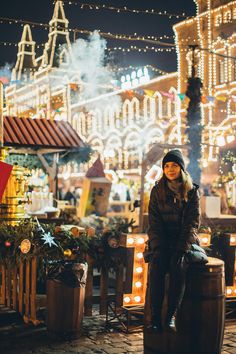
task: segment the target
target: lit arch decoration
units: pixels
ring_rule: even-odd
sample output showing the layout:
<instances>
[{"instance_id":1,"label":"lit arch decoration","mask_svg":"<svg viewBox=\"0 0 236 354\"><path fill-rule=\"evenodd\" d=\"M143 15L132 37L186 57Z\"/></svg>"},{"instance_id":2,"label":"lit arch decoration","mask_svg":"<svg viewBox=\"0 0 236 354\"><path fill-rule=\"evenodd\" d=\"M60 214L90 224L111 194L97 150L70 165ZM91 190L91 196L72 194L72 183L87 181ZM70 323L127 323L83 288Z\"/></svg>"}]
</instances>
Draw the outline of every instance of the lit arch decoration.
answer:
<instances>
[{"instance_id":1,"label":"lit arch decoration","mask_svg":"<svg viewBox=\"0 0 236 354\"><path fill-rule=\"evenodd\" d=\"M80 122L78 113L76 113L72 115L72 126L76 131L79 135L80 136L82 136L82 131L81 122Z\"/></svg>"},{"instance_id":2,"label":"lit arch decoration","mask_svg":"<svg viewBox=\"0 0 236 354\"><path fill-rule=\"evenodd\" d=\"M115 127L116 129L120 129L121 127L121 110L120 108L116 103L113 108L114 110Z\"/></svg>"},{"instance_id":3,"label":"lit arch decoration","mask_svg":"<svg viewBox=\"0 0 236 354\"><path fill-rule=\"evenodd\" d=\"M134 97L131 101L131 114L129 118L129 123L131 123L134 121L132 120L138 121L140 117L140 104L138 99L136 98L138 97Z\"/></svg>"},{"instance_id":4,"label":"lit arch decoration","mask_svg":"<svg viewBox=\"0 0 236 354\"><path fill-rule=\"evenodd\" d=\"M213 54L213 84L216 86L220 84L220 83L217 82L217 75L221 74L220 73L219 70L222 70L217 66L223 64L224 77L224 81L227 81L228 77L228 59L226 58L220 58L215 54ZM228 45L222 38L218 37L216 41L213 41L212 46L212 51L217 53L222 52L227 52L227 49Z\"/></svg>"},{"instance_id":5,"label":"lit arch decoration","mask_svg":"<svg viewBox=\"0 0 236 354\"><path fill-rule=\"evenodd\" d=\"M98 108L95 109L90 111L91 117L91 134L95 134L97 132L101 132L102 130L102 113L100 109Z\"/></svg>"},{"instance_id":6,"label":"lit arch decoration","mask_svg":"<svg viewBox=\"0 0 236 354\"><path fill-rule=\"evenodd\" d=\"M86 124L86 114L82 112L80 112L78 117L79 123L79 131L80 131L82 136L85 137L86 137L87 133Z\"/></svg>"},{"instance_id":7,"label":"lit arch decoration","mask_svg":"<svg viewBox=\"0 0 236 354\"><path fill-rule=\"evenodd\" d=\"M170 133L168 135L168 144L175 144L175 143L179 145L181 145L181 132L178 125L177 124L172 127L174 128L171 128Z\"/></svg>"},{"instance_id":8,"label":"lit arch decoration","mask_svg":"<svg viewBox=\"0 0 236 354\"><path fill-rule=\"evenodd\" d=\"M157 115L157 119L160 118L162 118L163 114L162 105L162 96L160 92L158 91L156 91L153 97L155 98L155 120L156 118L156 113ZM156 112L157 110L157 114Z\"/></svg>"},{"instance_id":9,"label":"lit arch decoration","mask_svg":"<svg viewBox=\"0 0 236 354\"><path fill-rule=\"evenodd\" d=\"M115 125L114 112L115 114L113 107L108 105L107 105L104 110L104 124L106 128L113 128Z\"/></svg>"},{"instance_id":10,"label":"lit arch decoration","mask_svg":"<svg viewBox=\"0 0 236 354\"><path fill-rule=\"evenodd\" d=\"M229 59L229 63L230 63L228 71L229 71L229 80L230 82L233 81L235 82L236 80L236 63L234 59ZM236 34L234 34L228 39L229 47L229 56L234 57L236 57L236 45L235 38Z\"/></svg>"},{"instance_id":11,"label":"lit arch decoration","mask_svg":"<svg viewBox=\"0 0 236 354\"><path fill-rule=\"evenodd\" d=\"M164 143L165 139L165 136L162 130L159 128L155 126L150 126L147 135L146 135L145 152L148 152L155 143Z\"/></svg>"},{"instance_id":12,"label":"lit arch decoration","mask_svg":"<svg viewBox=\"0 0 236 354\"><path fill-rule=\"evenodd\" d=\"M111 150L115 153L115 155L113 159L114 160L113 162L117 159L118 164L121 165L118 167L121 167L123 157L122 156L122 142L121 138L117 135L112 134L107 140L105 146L104 150L108 151ZM104 161L105 161L105 157L103 156Z\"/></svg>"},{"instance_id":13,"label":"lit arch decoration","mask_svg":"<svg viewBox=\"0 0 236 354\"><path fill-rule=\"evenodd\" d=\"M126 127L128 124L130 118L132 114L132 108L130 100L126 99L123 104L122 110L123 114L123 127Z\"/></svg>"},{"instance_id":14,"label":"lit arch decoration","mask_svg":"<svg viewBox=\"0 0 236 354\"><path fill-rule=\"evenodd\" d=\"M144 119L145 121L149 120L149 116L151 121L155 121L156 113L156 108L155 99L156 98L145 95L143 101L143 113Z\"/></svg>"},{"instance_id":15,"label":"lit arch decoration","mask_svg":"<svg viewBox=\"0 0 236 354\"><path fill-rule=\"evenodd\" d=\"M174 95L174 99L173 101L169 100L170 106L170 115L171 117L176 116L177 116L177 112L179 112L180 108L180 100L178 96L177 97L177 92L176 88L172 86L169 90L169 93Z\"/></svg>"},{"instance_id":16,"label":"lit arch decoration","mask_svg":"<svg viewBox=\"0 0 236 354\"><path fill-rule=\"evenodd\" d=\"M124 144L124 157L125 167L128 168L132 166L133 164L133 160L137 157L139 164L142 162L142 153L141 136L138 132L134 131L132 131L126 136Z\"/></svg>"}]
</instances>

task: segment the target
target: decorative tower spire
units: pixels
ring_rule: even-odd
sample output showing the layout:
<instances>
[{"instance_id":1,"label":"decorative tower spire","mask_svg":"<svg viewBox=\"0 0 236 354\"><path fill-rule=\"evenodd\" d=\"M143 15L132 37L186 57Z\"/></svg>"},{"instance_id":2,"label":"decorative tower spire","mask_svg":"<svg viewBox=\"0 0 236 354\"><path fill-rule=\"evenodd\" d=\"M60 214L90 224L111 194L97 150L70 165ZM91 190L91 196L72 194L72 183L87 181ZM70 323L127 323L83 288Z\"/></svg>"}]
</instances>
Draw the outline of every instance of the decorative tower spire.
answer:
<instances>
[{"instance_id":1,"label":"decorative tower spire","mask_svg":"<svg viewBox=\"0 0 236 354\"><path fill-rule=\"evenodd\" d=\"M32 35L30 27L27 23L23 29L22 37L20 42L18 44L18 51L16 64L12 72L12 80L21 80L24 78L29 78L34 72L36 68L35 53L35 43L32 38Z\"/></svg>"},{"instance_id":2,"label":"decorative tower spire","mask_svg":"<svg viewBox=\"0 0 236 354\"><path fill-rule=\"evenodd\" d=\"M53 15L52 19L49 23L50 27L48 41L45 46L42 63L42 67L47 65L51 67L55 67L59 66L60 58L60 47L63 45L67 45L68 50L71 46L69 37L68 24L69 23L65 16L63 5L63 1L56 1Z\"/></svg>"}]
</instances>

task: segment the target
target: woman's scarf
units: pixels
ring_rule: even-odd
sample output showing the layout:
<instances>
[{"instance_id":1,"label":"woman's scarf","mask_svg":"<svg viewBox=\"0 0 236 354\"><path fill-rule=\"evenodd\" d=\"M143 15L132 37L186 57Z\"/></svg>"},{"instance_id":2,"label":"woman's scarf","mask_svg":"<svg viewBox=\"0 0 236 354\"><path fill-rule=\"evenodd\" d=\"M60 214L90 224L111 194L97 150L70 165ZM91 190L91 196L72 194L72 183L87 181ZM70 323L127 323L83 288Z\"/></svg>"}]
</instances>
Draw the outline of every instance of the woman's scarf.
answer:
<instances>
[{"instance_id":1,"label":"woman's scarf","mask_svg":"<svg viewBox=\"0 0 236 354\"><path fill-rule=\"evenodd\" d=\"M169 181L168 179L167 184L168 188L174 193L176 198L181 202L179 203L182 203L183 197L183 186L182 181L177 180Z\"/></svg>"}]
</instances>

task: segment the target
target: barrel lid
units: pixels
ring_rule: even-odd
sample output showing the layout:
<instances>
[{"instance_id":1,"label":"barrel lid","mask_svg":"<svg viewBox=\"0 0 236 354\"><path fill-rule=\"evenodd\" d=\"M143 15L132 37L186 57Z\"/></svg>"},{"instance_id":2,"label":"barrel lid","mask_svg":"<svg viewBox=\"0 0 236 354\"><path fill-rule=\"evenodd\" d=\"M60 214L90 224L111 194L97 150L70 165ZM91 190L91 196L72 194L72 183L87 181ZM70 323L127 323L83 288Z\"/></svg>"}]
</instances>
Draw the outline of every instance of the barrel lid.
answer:
<instances>
[{"instance_id":1,"label":"barrel lid","mask_svg":"<svg viewBox=\"0 0 236 354\"><path fill-rule=\"evenodd\" d=\"M224 261L221 260L221 259L210 257L208 257L208 263L205 265L208 267L220 266L224 265Z\"/></svg>"}]
</instances>

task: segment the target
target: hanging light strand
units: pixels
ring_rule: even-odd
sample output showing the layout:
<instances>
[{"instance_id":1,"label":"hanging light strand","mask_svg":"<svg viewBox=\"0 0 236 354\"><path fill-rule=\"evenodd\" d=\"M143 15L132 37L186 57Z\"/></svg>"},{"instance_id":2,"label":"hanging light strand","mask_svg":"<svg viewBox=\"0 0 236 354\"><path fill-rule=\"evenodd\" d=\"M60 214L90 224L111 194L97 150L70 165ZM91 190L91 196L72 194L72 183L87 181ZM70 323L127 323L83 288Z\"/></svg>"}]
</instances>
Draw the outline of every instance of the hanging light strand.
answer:
<instances>
[{"instance_id":1,"label":"hanging light strand","mask_svg":"<svg viewBox=\"0 0 236 354\"><path fill-rule=\"evenodd\" d=\"M137 41L146 42L159 45L168 46L173 46L174 44L175 43L170 43L158 40L161 39L173 39L173 37L170 37L166 35L163 35L158 37L150 36L151 35L145 36L139 35L136 33L132 34L134 35L119 34L115 34L108 32L103 32L99 30L98 31L99 33L102 37L110 39L122 40L133 41ZM45 23L41 23L19 19L14 19L10 18L0 17L0 23L16 24L20 24L22 26L25 24L29 24L32 28L37 27L47 30L50 28L50 25ZM75 28L68 28L68 32L73 32L75 36L77 33L89 35L93 33L93 31ZM65 28L60 26L56 26L58 30L65 30Z\"/></svg>"},{"instance_id":2,"label":"hanging light strand","mask_svg":"<svg viewBox=\"0 0 236 354\"><path fill-rule=\"evenodd\" d=\"M126 7L126 6L122 7L118 7L110 6L103 4L96 4L84 3L79 1L63 0L64 4L71 5L75 5L80 7L80 9L85 10L109 10L114 11L117 13L122 13L126 12L127 13L138 14L155 15L168 17L169 19L176 18L190 18L184 13L178 14L174 14L170 13L165 10L147 9L131 9ZM53 3L55 4L55 0Z\"/></svg>"},{"instance_id":3,"label":"hanging light strand","mask_svg":"<svg viewBox=\"0 0 236 354\"><path fill-rule=\"evenodd\" d=\"M165 48L147 47L149 46L143 47L131 46L128 48L123 47L119 46L120 47L108 47L105 49L109 52L116 51L130 52L131 51L146 52L150 51L161 52L170 52L176 49L173 47L169 48ZM17 47L18 45L18 43L8 42L0 42L0 45L7 46ZM45 43L41 43L36 45L37 48L44 47L45 45ZM25 44L26 47L30 46L30 44Z\"/></svg>"},{"instance_id":4,"label":"hanging light strand","mask_svg":"<svg viewBox=\"0 0 236 354\"><path fill-rule=\"evenodd\" d=\"M108 52L117 51L129 52L133 51L144 52L154 51L155 52L171 52L175 50L175 47L165 48L148 47L148 46L141 48L142 47L132 46L128 47L130 48L126 48L119 46L117 47L108 47L107 50Z\"/></svg>"}]
</instances>

